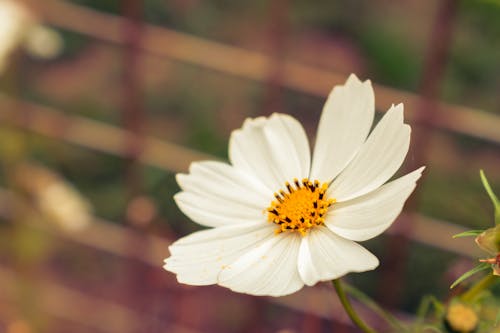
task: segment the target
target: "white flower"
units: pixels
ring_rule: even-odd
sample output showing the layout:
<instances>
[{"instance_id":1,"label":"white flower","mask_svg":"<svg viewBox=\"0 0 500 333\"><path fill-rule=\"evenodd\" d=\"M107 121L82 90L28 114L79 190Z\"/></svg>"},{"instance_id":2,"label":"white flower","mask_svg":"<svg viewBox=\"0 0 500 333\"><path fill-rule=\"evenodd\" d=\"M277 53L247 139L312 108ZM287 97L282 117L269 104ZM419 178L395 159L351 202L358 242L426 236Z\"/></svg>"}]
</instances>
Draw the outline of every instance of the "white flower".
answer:
<instances>
[{"instance_id":1,"label":"white flower","mask_svg":"<svg viewBox=\"0 0 500 333\"><path fill-rule=\"evenodd\" d=\"M194 285L218 284L234 291L256 295L283 296L297 291L305 284L311 286L320 281L332 280L351 272L360 272L374 269L380 264L376 257L356 242L371 239L386 230L397 217L420 177L423 167L384 185L400 167L408 151L411 127L403 123L403 105L392 106L367 138L374 118L374 96L370 81L361 82L355 75L351 75L343 86L336 86L330 94L322 112L312 159L306 134L300 123L291 116L281 114L245 120L242 128L232 132L229 145L229 157L231 164L209 161L192 163L189 174L177 174L177 180L183 191L175 195L175 200L181 210L194 221L212 229L196 232L173 243L169 248L171 256L165 260L165 269L175 273L179 282Z\"/></svg>"},{"instance_id":2,"label":"white flower","mask_svg":"<svg viewBox=\"0 0 500 333\"><path fill-rule=\"evenodd\" d=\"M46 26L42 25L35 25L29 32L25 38L24 45L27 52L32 56L36 58L43 59L52 59L60 55L63 49L63 44L64 42L62 36L55 30Z\"/></svg>"},{"instance_id":3,"label":"white flower","mask_svg":"<svg viewBox=\"0 0 500 333\"><path fill-rule=\"evenodd\" d=\"M34 13L20 1L8 0L0 0L0 73L4 71L8 63L9 58L14 51L20 46L24 46L30 55L44 59L49 59L58 55L62 49L62 37L54 30L38 24L38 20Z\"/></svg>"},{"instance_id":4,"label":"white flower","mask_svg":"<svg viewBox=\"0 0 500 333\"><path fill-rule=\"evenodd\" d=\"M3 71L8 57L11 53L21 42L27 30L34 23L34 19L27 9L16 1L8 0L0 0L0 71Z\"/></svg>"},{"instance_id":5,"label":"white flower","mask_svg":"<svg viewBox=\"0 0 500 333\"><path fill-rule=\"evenodd\" d=\"M92 223L92 207L90 202L71 184L64 179L58 174L40 165L29 163L24 163L17 166L14 170L13 179L17 187L32 198L36 207L48 222L55 224L65 231L72 232L82 231Z\"/></svg>"}]
</instances>

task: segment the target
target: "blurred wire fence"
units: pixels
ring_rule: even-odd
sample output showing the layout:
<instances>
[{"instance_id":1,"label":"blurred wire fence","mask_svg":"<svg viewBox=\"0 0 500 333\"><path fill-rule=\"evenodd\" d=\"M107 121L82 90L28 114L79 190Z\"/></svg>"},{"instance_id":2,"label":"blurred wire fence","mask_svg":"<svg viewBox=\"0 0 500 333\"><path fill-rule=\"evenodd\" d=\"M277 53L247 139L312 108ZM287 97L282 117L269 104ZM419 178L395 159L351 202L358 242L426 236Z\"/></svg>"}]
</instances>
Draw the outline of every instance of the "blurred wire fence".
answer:
<instances>
[{"instance_id":1,"label":"blurred wire fence","mask_svg":"<svg viewBox=\"0 0 500 333\"><path fill-rule=\"evenodd\" d=\"M25 241L32 244L36 253L0 257L0 330L10 333L43 332L321 332L335 326L338 332L353 330L338 303L326 286L305 289L295 295L273 300L234 295L217 288L197 288L178 285L172 276L161 269L168 245L179 232L164 222L154 227L141 225L140 219L155 213L148 200L137 200L145 191L143 167L152 167L168 174L186 171L191 161L222 158L201 150L149 134L146 127L150 120L142 101L145 93L141 76L144 57L152 57L160 62L173 62L173 66L189 65L224 76L231 76L263 85L273 101L288 92L323 98L333 86L344 81L347 74L283 57L277 44L275 54L251 50L143 22L144 3L139 0L121 1L122 17L64 1L53 0L28 3L46 24L116 47L123 56L123 65L114 84L121 85L119 96L120 120L113 124L65 110L61 104L40 101L15 90L23 88L23 82L17 82L17 87L5 89L0 96L0 119L4 128L45 137L77 147L120 158L124 165L122 179L129 204L122 223L111 222L93 215L89 224L77 233L32 222L26 203L9 180L9 170L0 195L0 218L13 223L2 227L2 240L16 239L19 229L31 235ZM418 94L374 83L377 110L383 112L393 103L404 102L408 122L417 127L413 139L416 145L410 165L447 165L449 159L446 142L440 139L443 133L475 142L484 149L488 168L494 172L498 170L500 135L500 118L497 114L466 106L442 102L439 94L452 38L457 5L454 0L441 0L427 46L428 51ZM467 227L419 211L421 196L389 231L393 241L373 245L387 250L388 264L382 268L382 280L396 275L401 288L412 281L404 281L406 265L412 255L412 244L420 244L461 257L472 258L480 255L469 239L452 240L451 235L465 231ZM290 6L286 1L277 1L273 20L280 20L280 14ZM287 22L280 22L280 30L273 36L278 44L286 36ZM22 173L28 183L35 180L36 170ZM397 305L403 296L396 292L390 297L393 305ZM462 156L454 161L459 167L470 158ZM390 243L406 246L408 250L399 252ZM46 242L57 245L55 250L47 250ZM59 267L72 266L69 273ZM266 313L275 313L276 320ZM10 253L19 250L15 245ZM390 260L397 257L397 265ZM5 170L11 166L7 160ZM75 264L71 258L79 258ZM384 280L378 286L384 288ZM40 252L47 251L44 258Z\"/></svg>"}]
</instances>

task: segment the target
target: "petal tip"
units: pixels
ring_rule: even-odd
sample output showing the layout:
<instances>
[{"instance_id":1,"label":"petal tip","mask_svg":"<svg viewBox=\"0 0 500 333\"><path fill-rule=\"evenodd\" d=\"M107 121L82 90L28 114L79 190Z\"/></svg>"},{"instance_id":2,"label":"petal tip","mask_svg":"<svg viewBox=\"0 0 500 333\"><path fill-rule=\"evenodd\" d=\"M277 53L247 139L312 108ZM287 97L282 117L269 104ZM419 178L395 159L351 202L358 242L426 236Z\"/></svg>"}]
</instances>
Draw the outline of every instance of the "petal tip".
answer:
<instances>
[{"instance_id":1,"label":"petal tip","mask_svg":"<svg viewBox=\"0 0 500 333\"><path fill-rule=\"evenodd\" d=\"M371 86L371 80L368 79L364 81L361 81L356 74L352 73L351 73L347 79L345 85L345 86L354 85L364 85Z\"/></svg>"},{"instance_id":2,"label":"petal tip","mask_svg":"<svg viewBox=\"0 0 500 333\"><path fill-rule=\"evenodd\" d=\"M403 123L404 121L404 105L401 103L397 104L392 104L384 116L384 117L393 118L398 122L396 123Z\"/></svg>"},{"instance_id":3,"label":"petal tip","mask_svg":"<svg viewBox=\"0 0 500 333\"><path fill-rule=\"evenodd\" d=\"M379 259L375 256L374 255L374 259L372 267L370 270L375 270L380 264L380 263Z\"/></svg>"},{"instance_id":4,"label":"petal tip","mask_svg":"<svg viewBox=\"0 0 500 333\"><path fill-rule=\"evenodd\" d=\"M346 82L353 83L361 84L369 86L373 85L372 84L371 80L369 79L364 80L364 81L359 78L355 73L351 73L348 78Z\"/></svg>"},{"instance_id":5,"label":"petal tip","mask_svg":"<svg viewBox=\"0 0 500 333\"><path fill-rule=\"evenodd\" d=\"M404 114L404 105L403 103L399 103L395 105L393 103L391 107L391 108L395 110L395 111L399 113Z\"/></svg>"},{"instance_id":6,"label":"petal tip","mask_svg":"<svg viewBox=\"0 0 500 333\"><path fill-rule=\"evenodd\" d=\"M170 261L169 260L167 260L171 258L166 258L165 260L164 258L164 263L162 267L163 269L167 271L172 272L170 265Z\"/></svg>"},{"instance_id":7,"label":"petal tip","mask_svg":"<svg viewBox=\"0 0 500 333\"><path fill-rule=\"evenodd\" d=\"M182 203L182 199L184 191L181 191L179 192L175 194L174 193L173 199L178 206L180 204L178 203Z\"/></svg>"},{"instance_id":8,"label":"petal tip","mask_svg":"<svg viewBox=\"0 0 500 333\"><path fill-rule=\"evenodd\" d=\"M419 178L421 176L423 172L426 168L426 166L421 166L421 167L416 170L416 172L419 174Z\"/></svg>"},{"instance_id":9,"label":"petal tip","mask_svg":"<svg viewBox=\"0 0 500 333\"><path fill-rule=\"evenodd\" d=\"M348 76L348 77L346 81L346 84L355 83L353 82L360 83L362 82L359 79L356 74L352 73Z\"/></svg>"},{"instance_id":10,"label":"petal tip","mask_svg":"<svg viewBox=\"0 0 500 333\"><path fill-rule=\"evenodd\" d=\"M415 188L417 182L421 177L423 173L423 172L426 168L426 166L422 166L417 169L401 177L402 178L406 178L410 180L414 185L413 184L413 188Z\"/></svg>"},{"instance_id":11,"label":"petal tip","mask_svg":"<svg viewBox=\"0 0 500 333\"><path fill-rule=\"evenodd\" d=\"M184 185L186 178L190 175L182 173L177 173L175 176L176 181L178 185L182 188L183 188L183 183ZM190 171L191 172L192 172L191 170L192 166L189 167Z\"/></svg>"}]
</instances>

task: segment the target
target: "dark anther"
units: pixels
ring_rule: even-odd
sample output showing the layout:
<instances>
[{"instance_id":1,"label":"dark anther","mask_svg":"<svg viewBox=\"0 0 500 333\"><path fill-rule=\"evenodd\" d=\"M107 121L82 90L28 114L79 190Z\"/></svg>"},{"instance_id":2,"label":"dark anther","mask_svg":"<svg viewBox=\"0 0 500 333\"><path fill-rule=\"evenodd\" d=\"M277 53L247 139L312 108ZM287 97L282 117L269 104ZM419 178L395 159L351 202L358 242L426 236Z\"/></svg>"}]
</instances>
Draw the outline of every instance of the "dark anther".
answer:
<instances>
[{"instance_id":1,"label":"dark anther","mask_svg":"<svg viewBox=\"0 0 500 333\"><path fill-rule=\"evenodd\" d=\"M277 210L275 209L271 209L273 210L269 210L269 213L271 213L277 216L278 214Z\"/></svg>"},{"instance_id":2,"label":"dark anther","mask_svg":"<svg viewBox=\"0 0 500 333\"><path fill-rule=\"evenodd\" d=\"M285 219L287 222L291 222L291 219L289 217L285 217Z\"/></svg>"}]
</instances>

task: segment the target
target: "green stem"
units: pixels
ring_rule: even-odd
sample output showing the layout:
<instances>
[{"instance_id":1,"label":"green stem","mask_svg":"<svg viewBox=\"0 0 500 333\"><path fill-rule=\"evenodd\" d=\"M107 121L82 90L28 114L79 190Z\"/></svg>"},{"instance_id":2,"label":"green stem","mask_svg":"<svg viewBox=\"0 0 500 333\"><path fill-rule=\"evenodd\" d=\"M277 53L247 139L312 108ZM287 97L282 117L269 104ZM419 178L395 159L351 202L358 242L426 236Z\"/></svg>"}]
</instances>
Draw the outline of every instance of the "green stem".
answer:
<instances>
[{"instance_id":1,"label":"green stem","mask_svg":"<svg viewBox=\"0 0 500 333\"><path fill-rule=\"evenodd\" d=\"M469 290L462 294L461 299L465 302L472 302L476 296L477 297L480 293L480 292L488 288L497 281L498 277L492 274L489 274L486 276L471 287Z\"/></svg>"},{"instance_id":2,"label":"green stem","mask_svg":"<svg viewBox=\"0 0 500 333\"><path fill-rule=\"evenodd\" d=\"M377 332L367 325L356 313L348 299L339 279L336 279L331 281L345 310L348 315L354 324L364 332L367 333L375 333Z\"/></svg>"}]
</instances>

